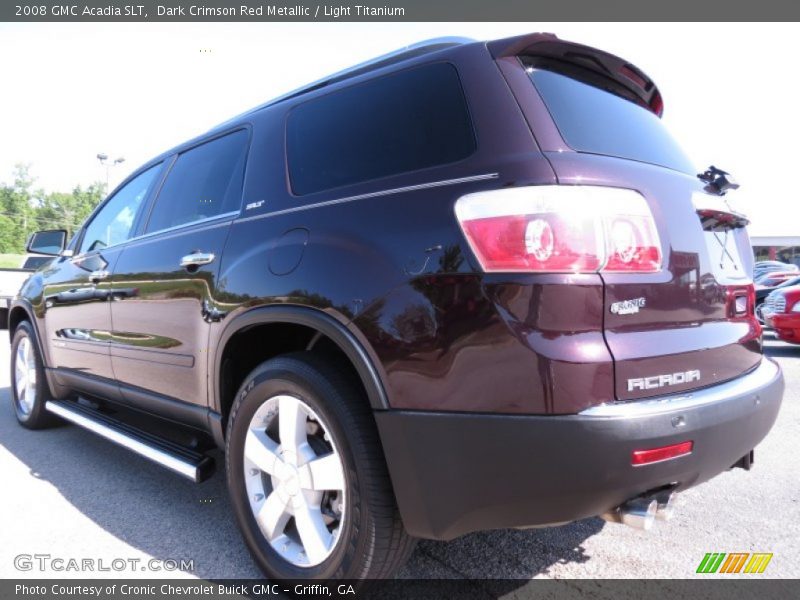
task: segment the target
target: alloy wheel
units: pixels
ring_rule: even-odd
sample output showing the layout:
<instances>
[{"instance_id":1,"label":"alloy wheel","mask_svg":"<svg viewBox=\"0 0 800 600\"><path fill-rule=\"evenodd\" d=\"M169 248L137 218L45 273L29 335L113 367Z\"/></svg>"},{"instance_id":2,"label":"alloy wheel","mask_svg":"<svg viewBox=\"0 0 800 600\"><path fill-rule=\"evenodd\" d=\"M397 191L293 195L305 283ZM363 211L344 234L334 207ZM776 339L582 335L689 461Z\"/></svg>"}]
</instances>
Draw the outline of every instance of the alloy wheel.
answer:
<instances>
[{"instance_id":1,"label":"alloy wheel","mask_svg":"<svg viewBox=\"0 0 800 600\"><path fill-rule=\"evenodd\" d=\"M19 408L23 414L29 415L33 409L36 397L37 385L37 375L36 360L33 348L29 337L23 337L18 344L15 356L14 365L14 382Z\"/></svg>"},{"instance_id":2,"label":"alloy wheel","mask_svg":"<svg viewBox=\"0 0 800 600\"><path fill-rule=\"evenodd\" d=\"M339 540L345 520L346 502L346 484L343 462L327 424L309 405L293 395L280 395L267 399L255 413L249 424L245 440L243 465L246 490L251 509L261 532L273 548L284 560L298 567L312 567L323 562L330 556Z\"/></svg>"}]
</instances>

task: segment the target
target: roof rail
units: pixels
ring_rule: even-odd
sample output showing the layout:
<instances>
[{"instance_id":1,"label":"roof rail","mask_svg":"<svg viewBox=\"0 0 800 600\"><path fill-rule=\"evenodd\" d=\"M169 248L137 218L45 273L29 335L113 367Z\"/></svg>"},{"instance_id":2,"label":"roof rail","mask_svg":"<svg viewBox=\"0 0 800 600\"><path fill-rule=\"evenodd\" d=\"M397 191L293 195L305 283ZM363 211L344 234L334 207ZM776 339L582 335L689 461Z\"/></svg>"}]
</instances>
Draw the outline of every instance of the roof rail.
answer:
<instances>
[{"instance_id":1,"label":"roof rail","mask_svg":"<svg viewBox=\"0 0 800 600\"><path fill-rule=\"evenodd\" d=\"M440 37L412 44L394 51L358 64L320 79L267 102L264 106L269 106L337 82L343 81L399 62L447 48L474 42L474 39L463 37Z\"/></svg>"},{"instance_id":2,"label":"roof rail","mask_svg":"<svg viewBox=\"0 0 800 600\"><path fill-rule=\"evenodd\" d=\"M233 121L284 101L332 84L339 82L394 64L413 58L451 47L476 42L477 40L465 37L450 36L436 38L412 44L391 52L358 64L291 91L266 102L234 117L215 127L211 130L222 127Z\"/></svg>"}]
</instances>

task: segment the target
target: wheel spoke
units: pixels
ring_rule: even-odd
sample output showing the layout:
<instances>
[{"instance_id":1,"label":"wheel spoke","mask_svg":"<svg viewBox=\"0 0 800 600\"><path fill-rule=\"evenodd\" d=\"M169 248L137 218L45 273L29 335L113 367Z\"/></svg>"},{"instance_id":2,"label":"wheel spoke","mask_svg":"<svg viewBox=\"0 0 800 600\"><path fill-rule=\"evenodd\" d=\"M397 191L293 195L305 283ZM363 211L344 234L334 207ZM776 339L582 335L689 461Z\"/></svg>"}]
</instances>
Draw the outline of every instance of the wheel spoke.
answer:
<instances>
[{"instance_id":1,"label":"wheel spoke","mask_svg":"<svg viewBox=\"0 0 800 600\"><path fill-rule=\"evenodd\" d=\"M25 345L24 341L19 344L17 348L16 359L16 366L23 368L27 368L27 362L25 354Z\"/></svg>"},{"instance_id":2,"label":"wheel spoke","mask_svg":"<svg viewBox=\"0 0 800 600\"><path fill-rule=\"evenodd\" d=\"M305 502L300 506L294 506L294 512L296 527L308 558L314 564L322 561L327 555L332 543L333 539L325 524L319 507L311 507Z\"/></svg>"},{"instance_id":3,"label":"wheel spoke","mask_svg":"<svg viewBox=\"0 0 800 600\"><path fill-rule=\"evenodd\" d=\"M332 490L343 490L345 481L342 465L341 461L337 453L333 452L329 454L313 460L306 464L310 473L310 481L302 480L301 485L306 489L310 489L319 491Z\"/></svg>"},{"instance_id":4,"label":"wheel spoke","mask_svg":"<svg viewBox=\"0 0 800 600\"><path fill-rule=\"evenodd\" d=\"M269 474L274 474L276 464L280 459L277 454L277 445L265 432L257 430L249 429L245 441L244 453L245 457L253 463L262 471Z\"/></svg>"},{"instance_id":5,"label":"wheel spoke","mask_svg":"<svg viewBox=\"0 0 800 600\"><path fill-rule=\"evenodd\" d=\"M256 516L258 522L267 539L271 541L283 533L287 523L291 515L286 511L286 505L276 492L272 492L264 502Z\"/></svg>"},{"instance_id":6,"label":"wheel spoke","mask_svg":"<svg viewBox=\"0 0 800 600\"><path fill-rule=\"evenodd\" d=\"M27 369L21 367L18 362L15 366L15 380L18 386L24 386L27 381Z\"/></svg>"},{"instance_id":7,"label":"wheel spoke","mask_svg":"<svg viewBox=\"0 0 800 600\"><path fill-rule=\"evenodd\" d=\"M281 396L279 400L278 412L279 420L279 435L282 449L291 452L298 460L300 447L307 444L306 421L307 417L305 412L302 408L299 400L290 396Z\"/></svg>"}]
</instances>

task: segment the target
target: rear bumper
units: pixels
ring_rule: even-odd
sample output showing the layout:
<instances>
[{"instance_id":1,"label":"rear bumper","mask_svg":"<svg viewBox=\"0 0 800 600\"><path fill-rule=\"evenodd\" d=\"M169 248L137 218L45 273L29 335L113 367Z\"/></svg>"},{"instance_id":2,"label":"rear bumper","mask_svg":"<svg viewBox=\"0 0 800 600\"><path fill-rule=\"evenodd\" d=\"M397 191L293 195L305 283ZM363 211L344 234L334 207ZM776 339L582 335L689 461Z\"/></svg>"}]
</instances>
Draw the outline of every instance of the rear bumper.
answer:
<instances>
[{"instance_id":1,"label":"rear bumper","mask_svg":"<svg viewBox=\"0 0 800 600\"><path fill-rule=\"evenodd\" d=\"M477 530L538 526L567 522L604 513L629 499L663 486L674 484L679 491L707 480L732 466L764 438L776 419L784 389L783 376L777 364L765 358L755 370L736 380L680 396L651 398L646 401L604 405L570 416L525 416L397 411L375 413L401 514L408 532L418 537L447 540ZM663 462L636 467L631 466L631 452L688 441L694 441L692 454Z\"/></svg>"},{"instance_id":2,"label":"rear bumper","mask_svg":"<svg viewBox=\"0 0 800 600\"><path fill-rule=\"evenodd\" d=\"M800 313L793 313L783 314L764 314L766 325L774 330L779 338L792 343L800 343Z\"/></svg>"}]
</instances>

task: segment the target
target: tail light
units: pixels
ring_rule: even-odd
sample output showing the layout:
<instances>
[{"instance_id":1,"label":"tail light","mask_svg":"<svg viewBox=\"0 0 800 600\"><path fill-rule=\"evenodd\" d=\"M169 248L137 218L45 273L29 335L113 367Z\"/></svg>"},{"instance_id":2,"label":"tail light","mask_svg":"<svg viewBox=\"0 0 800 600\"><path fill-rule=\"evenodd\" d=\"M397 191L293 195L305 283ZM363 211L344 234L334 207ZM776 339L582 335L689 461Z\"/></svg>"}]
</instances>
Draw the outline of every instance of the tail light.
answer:
<instances>
[{"instance_id":1,"label":"tail light","mask_svg":"<svg viewBox=\"0 0 800 600\"><path fill-rule=\"evenodd\" d=\"M456 202L456 216L469 243L484 271L531 272L658 272L662 264L661 246L653 216L645 199L634 190L593 186L532 186L474 193L463 196Z\"/></svg>"}]
</instances>

